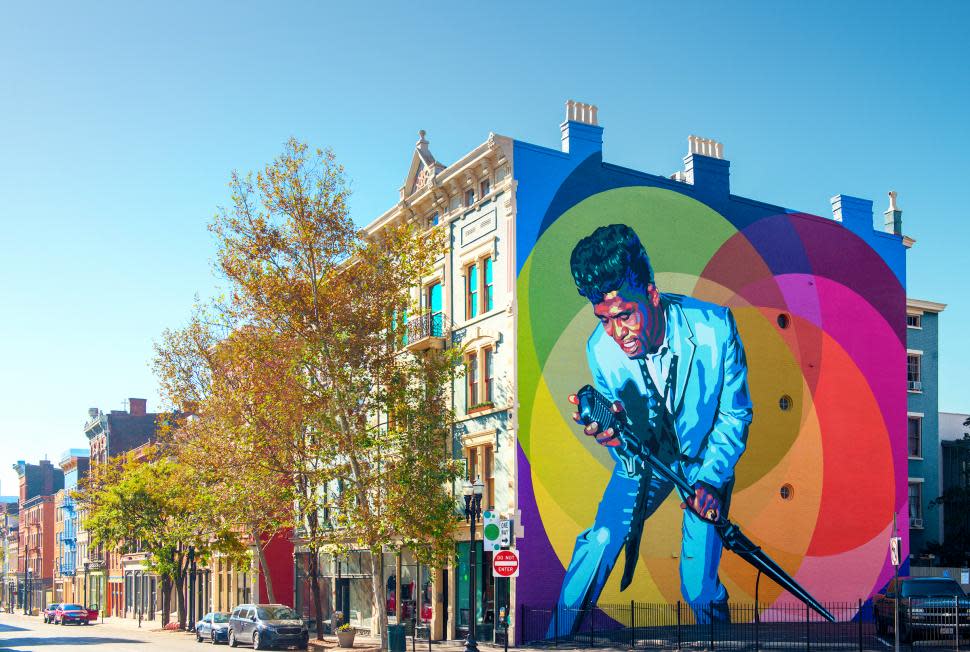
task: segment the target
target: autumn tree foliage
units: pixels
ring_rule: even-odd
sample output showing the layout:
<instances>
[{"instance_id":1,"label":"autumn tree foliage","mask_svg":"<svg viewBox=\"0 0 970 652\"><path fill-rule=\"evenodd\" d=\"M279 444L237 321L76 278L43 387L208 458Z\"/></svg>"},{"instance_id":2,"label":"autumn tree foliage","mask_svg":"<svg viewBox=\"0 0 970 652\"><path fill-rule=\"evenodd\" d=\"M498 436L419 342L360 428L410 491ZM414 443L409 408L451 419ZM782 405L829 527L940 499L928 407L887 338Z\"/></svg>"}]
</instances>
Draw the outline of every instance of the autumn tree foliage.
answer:
<instances>
[{"instance_id":1,"label":"autumn tree foliage","mask_svg":"<svg viewBox=\"0 0 970 652\"><path fill-rule=\"evenodd\" d=\"M168 587L175 587L177 618L181 628L186 626L185 584L192 560L206 559L214 550L237 559L244 552L215 517L219 509L216 499L196 481L190 469L178 463L163 447L148 446L93 467L74 495L85 517L84 524L94 546L102 545L123 552L146 552L146 566L163 579L163 625L170 611Z\"/></svg>"},{"instance_id":2,"label":"autumn tree foliage","mask_svg":"<svg viewBox=\"0 0 970 652\"><path fill-rule=\"evenodd\" d=\"M231 204L217 214L211 226L219 245L216 266L227 284L225 297L200 310L185 328L167 332L158 346L155 367L172 405L193 416L175 433L181 458L220 488L220 498L244 511L247 496L254 500L251 522L237 524L250 535L292 522L309 558L308 572L317 623L322 621L319 558L324 550L370 549L374 560L383 560L383 550L407 544L423 562L439 567L448 556L457 519L450 484L459 471L450 454L450 380L459 367L459 352L449 348L412 355L402 347L400 315L418 313L411 294L445 251L441 230L426 231L413 222L390 223L370 237L357 230L348 212L345 174L331 152L313 150L291 139L279 157L256 174L231 175ZM379 563L375 563L373 583L375 627L386 637L386 597ZM272 513L271 522L257 520Z\"/></svg>"}]
</instances>

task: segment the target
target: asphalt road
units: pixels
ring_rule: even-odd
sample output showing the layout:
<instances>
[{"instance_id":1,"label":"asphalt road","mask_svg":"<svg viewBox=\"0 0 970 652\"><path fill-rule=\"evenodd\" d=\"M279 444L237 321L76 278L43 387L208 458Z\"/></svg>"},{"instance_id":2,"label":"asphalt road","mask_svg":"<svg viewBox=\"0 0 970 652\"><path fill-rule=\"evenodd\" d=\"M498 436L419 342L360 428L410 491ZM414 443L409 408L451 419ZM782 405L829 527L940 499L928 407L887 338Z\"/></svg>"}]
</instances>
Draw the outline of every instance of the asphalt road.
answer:
<instances>
[{"instance_id":1,"label":"asphalt road","mask_svg":"<svg viewBox=\"0 0 970 652\"><path fill-rule=\"evenodd\" d=\"M186 650L201 652L212 649L208 643L198 644L193 636L186 633L138 630L98 623L86 626L70 625L65 626L47 625L38 617L29 617L18 614L0 613L0 652L16 651L61 652L91 646L106 652L122 652L144 650L163 650L176 652ZM227 649L223 644L219 649Z\"/></svg>"}]
</instances>

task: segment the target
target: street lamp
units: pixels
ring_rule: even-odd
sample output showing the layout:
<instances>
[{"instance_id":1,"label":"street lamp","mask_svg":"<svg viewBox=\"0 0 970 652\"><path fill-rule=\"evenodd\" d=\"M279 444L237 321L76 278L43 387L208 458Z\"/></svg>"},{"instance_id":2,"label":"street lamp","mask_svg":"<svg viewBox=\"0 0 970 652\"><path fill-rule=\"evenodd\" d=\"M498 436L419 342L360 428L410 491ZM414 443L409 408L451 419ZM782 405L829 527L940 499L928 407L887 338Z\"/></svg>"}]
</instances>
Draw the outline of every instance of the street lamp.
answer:
<instances>
[{"instance_id":1,"label":"street lamp","mask_svg":"<svg viewBox=\"0 0 970 652\"><path fill-rule=\"evenodd\" d=\"M472 483L467 479L463 485L464 511L466 522L470 522L469 565L469 628L465 646L465 652L478 652L476 637L476 567L476 524L481 515L481 502L484 489L484 485L479 477Z\"/></svg>"},{"instance_id":2,"label":"street lamp","mask_svg":"<svg viewBox=\"0 0 970 652\"><path fill-rule=\"evenodd\" d=\"M89 605L88 586L88 576L90 564L87 560L83 563L84 575L84 579L83 586L84 588L83 605L86 609Z\"/></svg>"}]
</instances>

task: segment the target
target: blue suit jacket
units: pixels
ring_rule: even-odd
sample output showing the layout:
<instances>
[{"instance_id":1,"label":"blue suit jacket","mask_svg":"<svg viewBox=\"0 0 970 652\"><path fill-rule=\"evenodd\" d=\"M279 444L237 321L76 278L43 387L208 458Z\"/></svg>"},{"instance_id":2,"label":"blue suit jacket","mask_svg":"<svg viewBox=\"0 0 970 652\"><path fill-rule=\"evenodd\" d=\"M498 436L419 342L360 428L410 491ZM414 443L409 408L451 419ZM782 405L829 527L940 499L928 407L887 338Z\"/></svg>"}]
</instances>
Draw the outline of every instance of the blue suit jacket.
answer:
<instances>
[{"instance_id":1,"label":"blue suit jacket","mask_svg":"<svg viewBox=\"0 0 970 652\"><path fill-rule=\"evenodd\" d=\"M671 349L679 357L674 387L674 421L678 442L660 442L661 447L679 446L679 450L655 451L659 456L679 461L689 483L702 482L727 494L734 479L734 468L745 448L748 426L752 419L752 404L747 383L747 366L744 351L733 316L728 308L675 294L660 294L666 309ZM637 361L629 358L599 324L588 341L587 355L596 388L610 399L622 401L637 433L638 405L646 395L645 383ZM619 461L617 450L611 447L611 454ZM623 473L621 464L617 464L617 472Z\"/></svg>"}]
</instances>

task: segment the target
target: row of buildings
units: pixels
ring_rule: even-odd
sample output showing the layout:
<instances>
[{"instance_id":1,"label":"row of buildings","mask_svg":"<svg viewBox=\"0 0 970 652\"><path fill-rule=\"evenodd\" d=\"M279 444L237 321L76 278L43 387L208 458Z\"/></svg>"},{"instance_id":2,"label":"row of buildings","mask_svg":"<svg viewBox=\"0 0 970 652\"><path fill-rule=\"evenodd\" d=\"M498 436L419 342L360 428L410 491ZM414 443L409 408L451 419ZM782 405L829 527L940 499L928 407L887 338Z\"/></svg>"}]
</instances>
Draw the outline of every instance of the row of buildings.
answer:
<instances>
[{"instance_id":1,"label":"row of buildings","mask_svg":"<svg viewBox=\"0 0 970 652\"><path fill-rule=\"evenodd\" d=\"M730 503L732 519L821 601L867 601L893 574L887 543L897 522L912 567L939 565L941 547L960 533L949 513L932 502L951 485L970 490L970 456L962 434L963 415L938 414L938 324L945 305L906 297L906 252L916 241L906 236L895 196L877 224L870 201L841 194L832 198L832 216L820 216L733 194L723 144L691 135L682 168L661 176L606 162L597 107L569 101L554 149L494 134L453 163L438 162L422 130L395 205L364 228L372 238L402 219L447 233L448 250L414 292L421 311L408 322L407 349L416 356L433 349L462 347L466 370L451 387L456 416L447 450L465 463L467 479L482 479L484 508L513 523L512 543L522 561L518 579L495 578L490 567L492 556L464 525L455 537L453 563L442 569L423 568L406 549L384 553L387 605L372 605L370 582L376 561L366 550L322 561L325 619L339 609L355 626L368 628L376 609L386 609L393 620L420 617L432 639L459 638L475 620L480 639L495 635L501 614L511 615L511 640L524 640L515 616L523 608L563 604L567 570L595 544L604 565L589 604L671 603L692 598L689 577L698 562L683 538L678 495L658 501L646 522L627 584L610 571L620 552L600 518L602 506L625 498L615 493L616 458L574 426L567 396L589 382L635 406L645 394L637 371L622 386L603 356L619 369L628 364L577 287L584 280L571 263L579 242L605 226L620 225L635 233L650 257L651 280L666 311L688 306L728 316L744 346L734 364L750 414L738 422L732 463L717 468L716 488ZM154 613L159 604L157 579L144 572L143 558L90 549L66 490L88 467L151 439L144 403L132 400L128 412L90 415L87 451L70 451L42 489L31 489L23 466L21 495L8 522L4 598L9 605L24 601L24 578L34 601L84 599L119 617ZM691 443L678 424L722 420L723 385L711 390L700 346L706 326L688 322L664 336L680 365L663 392L681 444L679 468L696 478L714 446L725 442L720 424ZM198 573L192 596L199 609L225 609L264 594L253 570L224 568L217 559ZM271 555L276 596L309 617L313 613L307 579L308 558L298 534L275 541ZM754 600L755 574L726 554L716 580L733 602ZM791 597L762 583L760 601L783 602ZM37 504L48 504L49 522L35 516ZM121 423L145 423L121 438ZM606 242L603 257L629 243Z\"/></svg>"},{"instance_id":2,"label":"row of buildings","mask_svg":"<svg viewBox=\"0 0 970 652\"><path fill-rule=\"evenodd\" d=\"M57 465L46 459L34 464L20 461L14 467L19 477L19 496L4 498L0 503L4 549L1 598L6 609L30 612L44 608L47 604L75 602L98 608L103 616L151 620L160 618L162 582L147 566L145 552L110 550L91 541L84 525L84 512L78 509L72 494L90 470L112 458L140 449L155 439L158 414L148 412L146 399L130 398L126 410L113 410L107 413L92 407L83 428L89 448L70 449L62 454ZM187 603L194 614L213 608L227 609L254 596L254 587L259 585L252 568L235 568L217 557L208 565L194 568ZM276 564L280 563L277 552L272 558ZM292 568L292 554L287 563Z\"/></svg>"}]
</instances>

